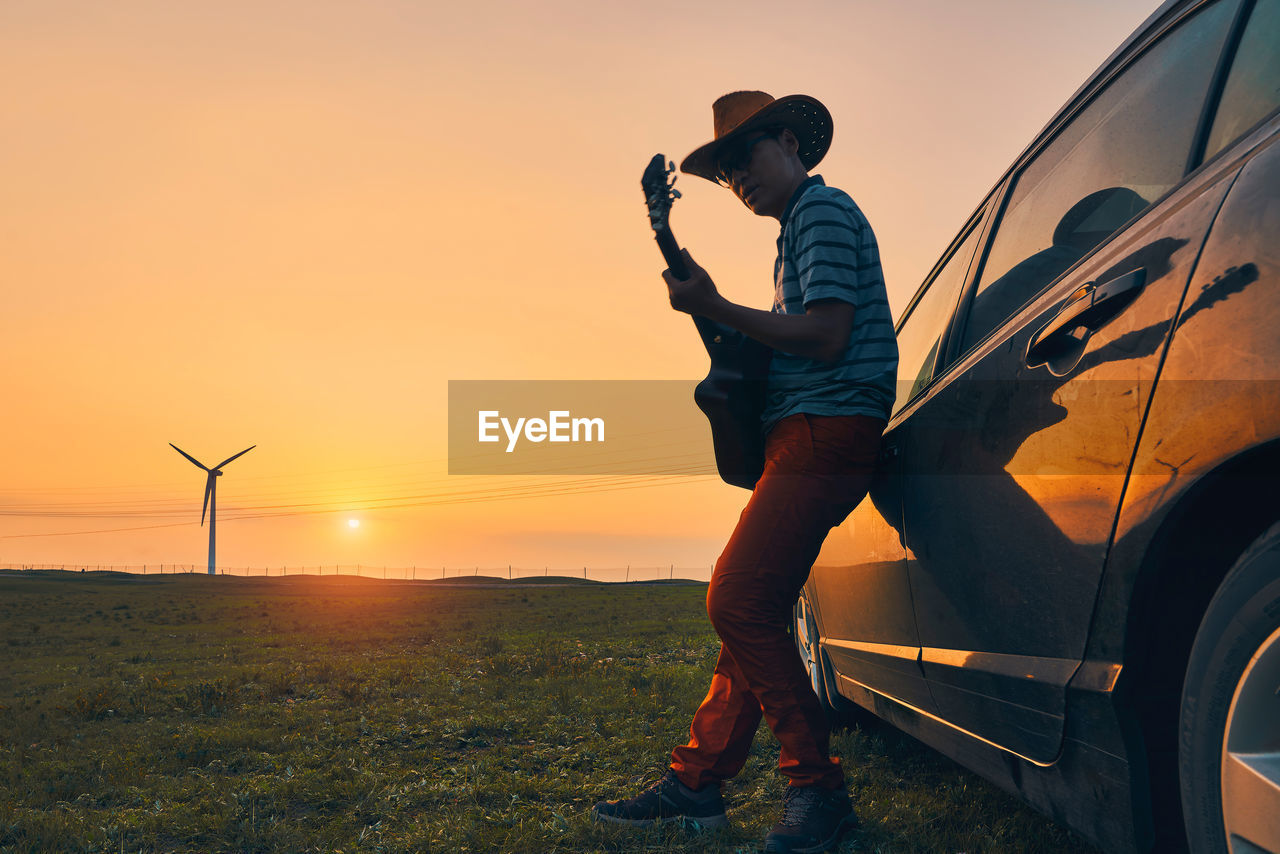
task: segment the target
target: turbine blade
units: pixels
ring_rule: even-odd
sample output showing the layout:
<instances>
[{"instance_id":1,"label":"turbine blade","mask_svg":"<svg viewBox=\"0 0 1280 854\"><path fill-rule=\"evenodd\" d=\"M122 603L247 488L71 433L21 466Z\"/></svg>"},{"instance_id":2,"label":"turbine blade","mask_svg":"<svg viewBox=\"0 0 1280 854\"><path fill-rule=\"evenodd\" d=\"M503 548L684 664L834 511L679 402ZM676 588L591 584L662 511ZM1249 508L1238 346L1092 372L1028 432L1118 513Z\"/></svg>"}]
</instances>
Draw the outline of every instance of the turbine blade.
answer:
<instances>
[{"instance_id":1,"label":"turbine blade","mask_svg":"<svg viewBox=\"0 0 1280 854\"><path fill-rule=\"evenodd\" d=\"M215 474L211 471L207 479L206 488L204 495L204 504L202 508L202 514L201 525L202 527L205 519L205 514L208 508L210 496L212 491L215 487Z\"/></svg>"},{"instance_id":2,"label":"turbine blade","mask_svg":"<svg viewBox=\"0 0 1280 854\"><path fill-rule=\"evenodd\" d=\"M214 470L220 469L233 460L253 449L257 445L254 445L232 456L215 466Z\"/></svg>"},{"instance_id":3,"label":"turbine blade","mask_svg":"<svg viewBox=\"0 0 1280 854\"><path fill-rule=\"evenodd\" d=\"M208 471L210 470L193 457L172 443L168 443L177 451L202 470Z\"/></svg>"}]
</instances>

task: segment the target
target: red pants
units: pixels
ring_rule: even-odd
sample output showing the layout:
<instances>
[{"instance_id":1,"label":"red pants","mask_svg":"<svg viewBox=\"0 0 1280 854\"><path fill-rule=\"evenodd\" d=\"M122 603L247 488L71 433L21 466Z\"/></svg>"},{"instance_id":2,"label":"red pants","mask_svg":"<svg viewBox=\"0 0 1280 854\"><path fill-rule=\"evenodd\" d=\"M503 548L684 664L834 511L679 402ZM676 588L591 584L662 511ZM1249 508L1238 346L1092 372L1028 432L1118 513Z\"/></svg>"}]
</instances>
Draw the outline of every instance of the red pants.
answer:
<instances>
[{"instance_id":1,"label":"red pants","mask_svg":"<svg viewBox=\"0 0 1280 854\"><path fill-rule=\"evenodd\" d=\"M797 413L780 421L766 438L766 466L714 571L707 596L708 614L722 644L709 692L693 717L689 743L673 750L671 767L685 785L695 789L733 777L743 767L762 714L781 745L779 768L794 785L842 786L844 776L837 759L828 756L829 727L788 629L795 603L828 531L841 522L866 495L877 459L885 421L867 416L817 416Z\"/></svg>"}]
</instances>

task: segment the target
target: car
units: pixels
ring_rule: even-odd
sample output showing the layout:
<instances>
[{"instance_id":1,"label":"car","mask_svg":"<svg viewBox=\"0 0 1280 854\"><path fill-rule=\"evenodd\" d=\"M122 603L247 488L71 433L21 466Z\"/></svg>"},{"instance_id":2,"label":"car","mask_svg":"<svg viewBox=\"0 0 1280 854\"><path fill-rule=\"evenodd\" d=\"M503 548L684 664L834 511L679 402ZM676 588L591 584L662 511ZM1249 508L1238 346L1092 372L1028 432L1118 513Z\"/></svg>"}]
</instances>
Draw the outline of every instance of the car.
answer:
<instances>
[{"instance_id":1,"label":"car","mask_svg":"<svg viewBox=\"0 0 1280 854\"><path fill-rule=\"evenodd\" d=\"M829 533L795 608L795 637L815 689L837 722L877 717L923 741L1109 851L1280 852L1280 150L1280 0L1169 0L1120 46L1062 108L976 207L898 320L899 390L869 497Z\"/></svg>"}]
</instances>

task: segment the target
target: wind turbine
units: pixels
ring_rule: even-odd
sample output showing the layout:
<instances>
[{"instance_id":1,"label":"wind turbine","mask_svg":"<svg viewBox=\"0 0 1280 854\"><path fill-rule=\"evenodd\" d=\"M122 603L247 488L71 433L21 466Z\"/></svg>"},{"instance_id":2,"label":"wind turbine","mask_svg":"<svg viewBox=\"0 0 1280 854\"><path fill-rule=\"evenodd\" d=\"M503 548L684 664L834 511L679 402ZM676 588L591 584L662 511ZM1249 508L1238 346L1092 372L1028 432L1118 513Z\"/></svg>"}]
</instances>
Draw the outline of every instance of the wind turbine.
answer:
<instances>
[{"instance_id":1,"label":"wind turbine","mask_svg":"<svg viewBox=\"0 0 1280 854\"><path fill-rule=\"evenodd\" d=\"M226 459L211 469L205 466L193 457L172 443L168 443L176 450L195 465L208 473L205 489L201 523L202 527L207 509L210 522L208 561L208 574L216 575L215 552L216 524L216 478L223 475L221 468L240 456L253 449L256 445L250 447Z\"/></svg>"}]
</instances>

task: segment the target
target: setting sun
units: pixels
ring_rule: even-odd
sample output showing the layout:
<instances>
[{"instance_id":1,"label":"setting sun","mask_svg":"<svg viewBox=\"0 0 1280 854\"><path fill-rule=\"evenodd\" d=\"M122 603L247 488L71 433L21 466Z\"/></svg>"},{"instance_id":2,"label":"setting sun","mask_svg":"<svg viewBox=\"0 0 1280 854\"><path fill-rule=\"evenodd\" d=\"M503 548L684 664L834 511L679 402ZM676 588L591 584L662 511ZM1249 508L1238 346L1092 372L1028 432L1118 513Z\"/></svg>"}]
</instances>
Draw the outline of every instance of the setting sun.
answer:
<instances>
[{"instance_id":1,"label":"setting sun","mask_svg":"<svg viewBox=\"0 0 1280 854\"><path fill-rule=\"evenodd\" d=\"M360 520L352 518L354 519L349 519L347 523L350 528L355 529L360 526Z\"/></svg>"}]
</instances>

